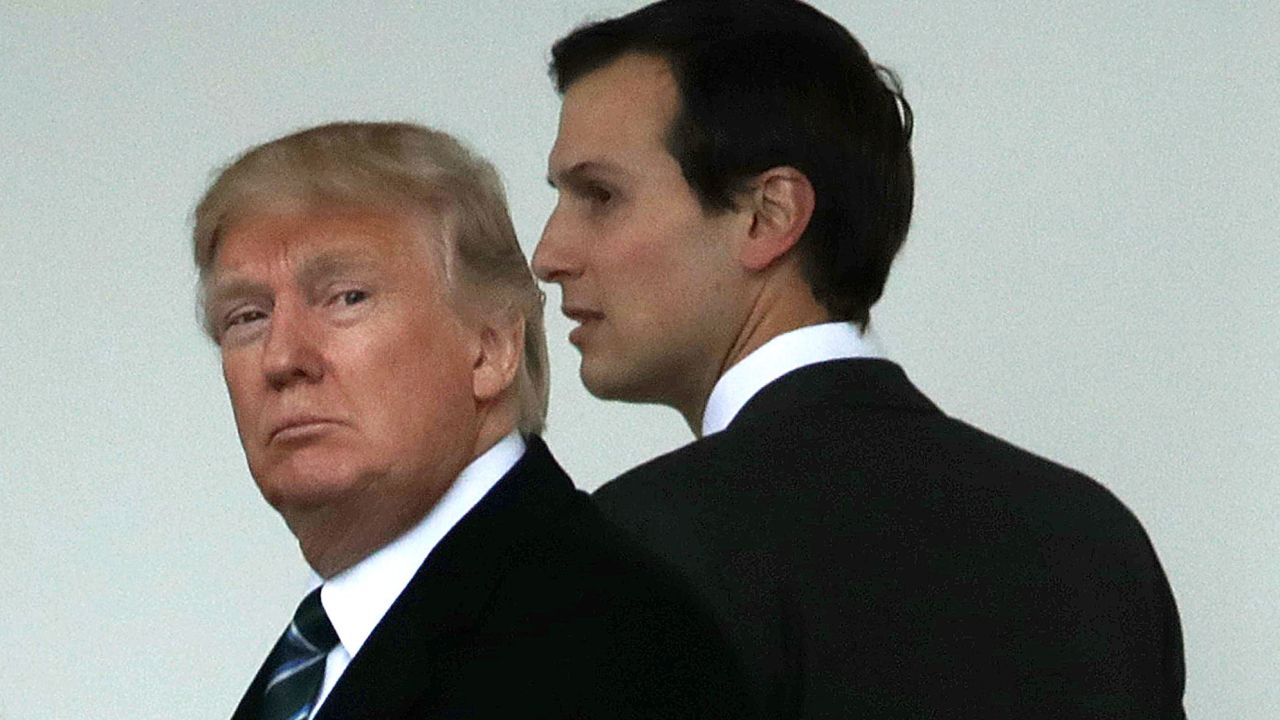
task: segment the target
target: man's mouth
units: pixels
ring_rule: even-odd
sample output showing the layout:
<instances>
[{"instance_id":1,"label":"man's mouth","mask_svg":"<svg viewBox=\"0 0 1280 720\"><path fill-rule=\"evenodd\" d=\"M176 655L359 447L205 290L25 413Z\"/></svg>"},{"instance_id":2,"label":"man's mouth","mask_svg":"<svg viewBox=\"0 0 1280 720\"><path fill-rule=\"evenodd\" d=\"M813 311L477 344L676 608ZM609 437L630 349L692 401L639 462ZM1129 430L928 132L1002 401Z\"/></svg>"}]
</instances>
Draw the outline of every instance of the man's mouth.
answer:
<instances>
[{"instance_id":1,"label":"man's mouth","mask_svg":"<svg viewBox=\"0 0 1280 720\"><path fill-rule=\"evenodd\" d=\"M602 312L574 306L562 306L562 313L569 319L579 323L569 334L568 341L576 347L581 348L590 324L605 317Z\"/></svg>"},{"instance_id":2,"label":"man's mouth","mask_svg":"<svg viewBox=\"0 0 1280 720\"><path fill-rule=\"evenodd\" d=\"M273 426L269 434L268 443L301 439L325 432L339 425L338 421L325 417L310 415L298 415L287 418Z\"/></svg>"},{"instance_id":3,"label":"man's mouth","mask_svg":"<svg viewBox=\"0 0 1280 720\"><path fill-rule=\"evenodd\" d=\"M570 319L580 323L585 323L594 320L602 319L605 315L601 312L574 306L563 306L562 313Z\"/></svg>"}]
</instances>

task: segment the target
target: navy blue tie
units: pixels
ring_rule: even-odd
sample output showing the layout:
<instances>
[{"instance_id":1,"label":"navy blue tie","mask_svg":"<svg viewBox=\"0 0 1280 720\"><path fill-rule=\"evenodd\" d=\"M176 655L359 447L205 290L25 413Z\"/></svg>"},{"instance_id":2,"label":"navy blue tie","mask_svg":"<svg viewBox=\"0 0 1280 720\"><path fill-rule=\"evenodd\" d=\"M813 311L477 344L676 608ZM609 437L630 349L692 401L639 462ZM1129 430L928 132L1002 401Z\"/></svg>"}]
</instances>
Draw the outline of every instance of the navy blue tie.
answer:
<instances>
[{"instance_id":1,"label":"navy blue tie","mask_svg":"<svg viewBox=\"0 0 1280 720\"><path fill-rule=\"evenodd\" d=\"M289 627L268 656L265 665L270 674L265 689L262 704L261 720L304 720L314 708L324 675L327 655L338 644L338 638L320 602L320 588L316 588L302 600Z\"/></svg>"}]
</instances>

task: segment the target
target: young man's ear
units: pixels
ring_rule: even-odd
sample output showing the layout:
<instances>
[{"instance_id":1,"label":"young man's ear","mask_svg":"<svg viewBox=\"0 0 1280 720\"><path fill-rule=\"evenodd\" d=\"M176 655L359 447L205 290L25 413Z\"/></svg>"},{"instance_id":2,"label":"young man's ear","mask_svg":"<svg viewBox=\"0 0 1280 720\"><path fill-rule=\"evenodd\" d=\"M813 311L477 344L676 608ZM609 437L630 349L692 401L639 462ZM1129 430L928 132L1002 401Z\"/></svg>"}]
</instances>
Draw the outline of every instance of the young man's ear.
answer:
<instances>
[{"instance_id":1,"label":"young man's ear","mask_svg":"<svg viewBox=\"0 0 1280 720\"><path fill-rule=\"evenodd\" d=\"M477 401L492 401L514 384L523 353L525 322L523 316L513 311L509 311L484 320L480 329L473 370L473 392Z\"/></svg>"},{"instance_id":2,"label":"young man's ear","mask_svg":"<svg viewBox=\"0 0 1280 720\"><path fill-rule=\"evenodd\" d=\"M789 166L780 166L764 171L758 175L744 199L753 215L749 234L739 253L739 260L744 268L753 271L763 270L775 263L793 247L807 228L814 210L815 198L812 184L802 172Z\"/></svg>"}]
</instances>

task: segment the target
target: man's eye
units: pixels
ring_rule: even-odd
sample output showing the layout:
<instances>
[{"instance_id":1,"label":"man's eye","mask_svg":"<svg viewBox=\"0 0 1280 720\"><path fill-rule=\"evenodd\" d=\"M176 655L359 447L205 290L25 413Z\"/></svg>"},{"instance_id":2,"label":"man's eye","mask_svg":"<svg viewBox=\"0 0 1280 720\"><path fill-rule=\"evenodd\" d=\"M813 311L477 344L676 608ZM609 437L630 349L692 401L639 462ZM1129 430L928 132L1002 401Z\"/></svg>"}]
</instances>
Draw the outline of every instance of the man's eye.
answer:
<instances>
[{"instance_id":1,"label":"man's eye","mask_svg":"<svg viewBox=\"0 0 1280 720\"><path fill-rule=\"evenodd\" d=\"M601 205L606 204L611 200L613 196L611 191L603 186L595 185L587 185L584 190L587 197L591 202Z\"/></svg>"},{"instance_id":2,"label":"man's eye","mask_svg":"<svg viewBox=\"0 0 1280 720\"><path fill-rule=\"evenodd\" d=\"M348 290L341 293L337 298L342 304L350 306L355 305L368 299L369 293L363 290Z\"/></svg>"},{"instance_id":3,"label":"man's eye","mask_svg":"<svg viewBox=\"0 0 1280 720\"><path fill-rule=\"evenodd\" d=\"M229 328L234 326L247 324L266 317L264 312L255 309L241 311L231 314L226 320L225 325Z\"/></svg>"}]
</instances>

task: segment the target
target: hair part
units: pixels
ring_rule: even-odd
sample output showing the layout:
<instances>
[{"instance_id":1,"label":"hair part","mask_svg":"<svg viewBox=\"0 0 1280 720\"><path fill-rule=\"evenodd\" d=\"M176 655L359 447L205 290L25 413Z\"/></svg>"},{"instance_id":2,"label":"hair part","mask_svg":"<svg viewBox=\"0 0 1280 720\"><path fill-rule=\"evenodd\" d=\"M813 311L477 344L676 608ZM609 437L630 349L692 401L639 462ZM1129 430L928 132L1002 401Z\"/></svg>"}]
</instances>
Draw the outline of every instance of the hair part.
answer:
<instances>
[{"instance_id":1,"label":"hair part","mask_svg":"<svg viewBox=\"0 0 1280 720\"><path fill-rule=\"evenodd\" d=\"M914 173L909 144L914 120L895 73L875 63L848 30L814 8L795 0L663 0L623 16L582 26L554 44L550 73L560 94L578 80L628 54L650 54L666 60L677 83L680 107L667 133L666 146L707 212L729 210L758 174L773 167L791 166L803 173L814 187L816 209L798 244L802 270L814 296L834 319L868 323L870 307L880 298L892 262L906 238L913 205Z\"/></svg>"},{"instance_id":2,"label":"hair part","mask_svg":"<svg viewBox=\"0 0 1280 720\"><path fill-rule=\"evenodd\" d=\"M343 207L422 215L439 222L441 241L427 243L437 254L451 304L466 318L477 313L517 313L524 320L524 348L516 382L520 432L533 435L543 430L549 397L549 370L543 315L543 295L536 285L510 219L503 185L495 168L447 133L408 123L339 122L306 129L254 147L219 171L194 211L193 252L199 275L202 320L207 335L218 341L202 300L215 266L220 238L239 220L265 212Z\"/></svg>"}]
</instances>

